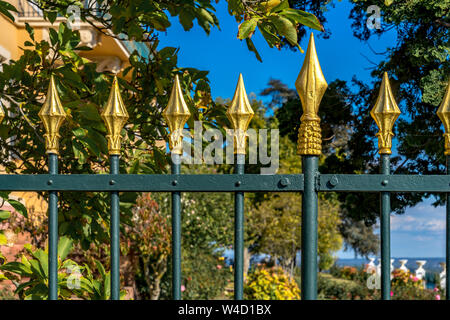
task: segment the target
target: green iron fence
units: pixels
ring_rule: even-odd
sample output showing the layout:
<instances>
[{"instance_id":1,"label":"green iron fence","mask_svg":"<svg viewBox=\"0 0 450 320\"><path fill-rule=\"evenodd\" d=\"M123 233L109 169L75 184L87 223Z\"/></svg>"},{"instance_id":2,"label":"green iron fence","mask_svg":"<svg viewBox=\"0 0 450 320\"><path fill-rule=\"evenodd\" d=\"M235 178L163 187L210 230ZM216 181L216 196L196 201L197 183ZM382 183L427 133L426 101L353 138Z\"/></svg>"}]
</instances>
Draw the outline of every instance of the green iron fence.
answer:
<instances>
[{"instance_id":1,"label":"green iron fence","mask_svg":"<svg viewBox=\"0 0 450 320\"><path fill-rule=\"evenodd\" d=\"M173 299L181 300L181 192L233 192L235 196L235 241L234 246L235 258L234 273L235 299L243 300L244 272L243 254L244 244L244 193L249 192L302 192L301 293L304 300L313 300L317 298L318 192L380 192L381 250L381 283L382 299L390 300L390 192L430 192L447 194L446 251L446 299L450 298L449 278L450 254L450 175L390 175L390 158L394 123L400 113L391 91L388 78L385 74L375 106L370 113L379 127L378 138L381 167L380 174L367 175L337 174L320 174L318 170L318 159L321 153L320 119L317 114L321 99L327 87L316 53L313 36L311 36L304 63L296 83L303 109L298 139L298 152L302 158L303 174L271 175L245 174L246 131L253 115L241 77L227 115L235 130L235 173L220 175L180 175L180 160L182 153L182 130L190 115L177 77L167 107L162 113L170 129L170 147L172 155L171 174L159 175L148 175L118 174L121 138L120 132L129 116L120 96L117 79L114 80L109 100L102 114L108 130L107 138L110 156L110 174L58 175L58 131L65 117L65 113L58 96L53 78L51 79L46 100L39 114L45 126L49 174L31 175L0 175L0 190L13 191L49 191L49 300L56 300L58 296L57 270L58 218L58 193L69 191L87 192L91 191L111 193L111 300L119 299L120 284L119 271L119 192L172 192L172 203ZM450 169L450 84L438 113L445 127L445 150L448 174Z\"/></svg>"}]
</instances>

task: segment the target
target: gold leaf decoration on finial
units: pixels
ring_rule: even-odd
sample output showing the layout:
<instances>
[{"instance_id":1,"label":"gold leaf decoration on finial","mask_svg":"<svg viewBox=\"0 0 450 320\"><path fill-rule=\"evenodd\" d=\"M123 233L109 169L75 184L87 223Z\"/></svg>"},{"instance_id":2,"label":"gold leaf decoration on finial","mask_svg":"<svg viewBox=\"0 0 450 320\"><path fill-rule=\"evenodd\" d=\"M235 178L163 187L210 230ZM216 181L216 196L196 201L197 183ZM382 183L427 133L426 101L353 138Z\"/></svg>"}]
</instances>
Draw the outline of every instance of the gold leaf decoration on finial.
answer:
<instances>
[{"instance_id":1,"label":"gold leaf decoration on finial","mask_svg":"<svg viewBox=\"0 0 450 320\"><path fill-rule=\"evenodd\" d=\"M445 155L450 155L450 80L449 80L446 92L444 96L444 98L437 112L437 114L440 119L444 125L445 131L444 135L445 139Z\"/></svg>"},{"instance_id":2,"label":"gold leaf decoration on finial","mask_svg":"<svg viewBox=\"0 0 450 320\"><path fill-rule=\"evenodd\" d=\"M62 105L56 88L55 82L53 74L50 79L50 82L46 98L42 107L38 114L41 120L43 121L46 132L44 136L46 144L46 152L50 154L58 154L59 150L59 130L66 116L66 114Z\"/></svg>"},{"instance_id":3,"label":"gold leaf decoration on finial","mask_svg":"<svg viewBox=\"0 0 450 320\"><path fill-rule=\"evenodd\" d=\"M5 113L3 108L1 104L0 105L0 123L2 122L5 116Z\"/></svg>"},{"instance_id":4,"label":"gold leaf decoration on finial","mask_svg":"<svg viewBox=\"0 0 450 320\"><path fill-rule=\"evenodd\" d=\"M392 138L394 134L392 130L395 122L401 113L394 98L387 73L385 71L383 78L378 97L374 106L370 113L370 114L375 121L380 131L376 135L378 139L379 154L391 154L392 142Z\"/></svg>"},{"instance_id":5,"label":"gold leaf decoration on finial","mask_svg":"<svg viewBox=\"0 0 450 320\"><path fill-rule=\"evenodd\" d=\"M165 109L162 114L166 122L169 127L170 134L169 139L169 143L170 149L172 154L182 154L182 139L183 137L182 132L185 124L191 115L184 99L180 84L178 75L176 75L172 90L167 107Z\"/></svg>"},{"instance_id":6,"label":"gold leaf decoration on finial","mask_svg":"<svg viewBox=\"0 0 450 320\"><path fill-rule=\"evenodd\" d=\"M242 74L240 74L235 92L231 104L226 113L226 114L232 125L234 130L235 150L235 154L246 154L246 144L247 130L254 113L249 102L245 88L243 79Z\"/></svg>"},{"instance_id":7,"label":"gold leaf decoration on finial","mask_svg":"<svg viewBox=\"0 0 450 320\"><path fill-rule=\"evenodd\" d=\"M101 115L101 116L105 123L107 129L107 133L106 137L108 141L108 149L110 155L120 155L121 143L122 139L121 132L125 124L129 117L128 113L126 109L121 96L117 78L115 75L113 82L108 101Z\"/></svg>"},{"instance_id":8,"label":"gold leaf decoration on finial","mask_svg":"<svg viewBox=\"0 0 450 320\"><path fill-rule=\"evenodd\" d=\"M317 55L313 33L311 33L307 51L303 65L299 75L295 83L296 88L301 100L303 111L298 136L298 154L303 155L321 155L321 136L320 119L318 115L319 106L323 96L328 86L323 74Z\"/></svg>"}]
</instances>

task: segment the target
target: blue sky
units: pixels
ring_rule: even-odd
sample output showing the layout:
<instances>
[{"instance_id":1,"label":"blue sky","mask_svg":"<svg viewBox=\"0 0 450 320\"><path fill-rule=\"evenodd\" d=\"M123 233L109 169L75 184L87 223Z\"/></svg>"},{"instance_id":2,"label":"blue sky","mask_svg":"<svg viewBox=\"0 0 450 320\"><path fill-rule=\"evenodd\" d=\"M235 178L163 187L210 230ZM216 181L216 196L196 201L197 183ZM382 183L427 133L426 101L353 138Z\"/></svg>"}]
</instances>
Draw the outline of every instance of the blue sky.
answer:
<instances>
[{"instance_id":1,"label":"blue sky","mask_svg":"<svg viewBox=\"0 0 450 320\"><path fill-rule=\"evenodd\" d=\"M267 85L269 79L276 78L293 88L305 56L298 51L270 49L258 31L252 38L263 60L261 64L247 48L245 44L237 39L237 24L227 11L225 1L220 1L216 8L221 30L213 29L208 37L200 27L196 26L190 31L186 33L176 19L172 19L172 26L166 34L161 34L159 47L171 46L180 48L178 64L181 67L192 67L210 71L209 76L213 97L231 98L234 92L239 73L243 74L246 88L248 93L264 100L259 94ZM366 82L371 82L370 72L373 65L368 61L378 62L382 58L374 53L370 47L376 52L384 52L387 47L396 45L396 34L394 30L379 38L374 36L369 42L370 46L354 37L351 28L351 22L348 17L352 5L346 0L339 2L334 0L335 8L329 8L327 14L328 26L332 32L330 39L317 38L318 32L314 31L317 51L324 75L329 83L336 79L350 81L353 75ZM444 207L434 208L427 201L407 210L405 215L392 217L391 252L393 257L443 257L445 253L445 211ZM339 251L338 256L342 258L353 258L353 252ZM306 50L308 38L307 36L300 45Z\"/></svg>"}]
</instances>

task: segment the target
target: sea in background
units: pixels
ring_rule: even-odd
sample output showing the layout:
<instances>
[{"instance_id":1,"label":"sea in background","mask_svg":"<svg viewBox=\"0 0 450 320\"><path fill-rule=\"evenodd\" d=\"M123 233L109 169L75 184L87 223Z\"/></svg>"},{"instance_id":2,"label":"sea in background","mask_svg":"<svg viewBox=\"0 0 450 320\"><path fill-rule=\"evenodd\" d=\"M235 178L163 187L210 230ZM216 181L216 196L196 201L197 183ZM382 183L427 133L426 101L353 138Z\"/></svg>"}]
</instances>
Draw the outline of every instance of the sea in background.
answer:
<instances>
[{"instance_id":1,"label":"sea in background","mask_svg":"<svg viewBox=\"0 0 450 320\"><path fill-rule=\"evenodd\" d=\"M408 260L406 267L411 271L415 271L418 267L415 261L421 260L425 260L426 264L422 267L427 271L440 273L442 270L440 263L445 262L445 258L437 258L415 257L414 258L408 257L391 257L395 260L393 264L394 268L399 268L402 264L398 261L403 259ZM370 260L364 258L352 259L340 259L338 258L335 263L336 265L341 267L344 266L348 266L361 267L370 262ZM377 266L379 263L378 258L374 262Z\"/></svg>"}]
</instances>

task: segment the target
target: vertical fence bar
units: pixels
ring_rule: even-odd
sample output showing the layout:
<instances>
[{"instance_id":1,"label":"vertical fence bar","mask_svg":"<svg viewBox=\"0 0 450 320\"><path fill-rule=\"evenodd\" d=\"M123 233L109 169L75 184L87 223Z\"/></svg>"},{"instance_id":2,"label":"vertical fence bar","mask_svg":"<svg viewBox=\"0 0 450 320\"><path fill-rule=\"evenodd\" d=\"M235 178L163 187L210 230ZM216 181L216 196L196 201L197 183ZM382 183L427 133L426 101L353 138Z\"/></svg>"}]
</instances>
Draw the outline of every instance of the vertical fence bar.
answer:
<instances>
[{"instance_id":1,"label":"vertical fence bar","mask_svg":"<svg viewBox=\"0 0 450 320\"><path fill-rule=\"evenodd\" d=\"M390 215L391 211L390 200L390 192L381 192L380 200L381 218L380 216L381 230L380 228L381 236L381 282L382 300L390 300L391 285L390 280L390 276L391 272L390 267L391 263L390 252ZM380 173L388 175L390 174L390 154L381 154L380 156L381 164L380 169Z\"/></svg>"},{"instance_id":2,"label":"vertical fence bar","mask_svg":"<svg viewBox=\"0 0 450 320\"><path fill-rule=\"evenodd\" d=\"M172 260L172 284L173 300L181 300L181 215L180 211L181 201L181 197L180 192L172 192ZM172 154L171 174L180 174L180 154ZM173 182L176 184L176 181Z\"/></svg>"},{"instance_id":3,"label":"vertical fence bar","mask_svg":"<svg viewBox=\"0 0 450 320\"><path fill-rule=\"evenodd\" d=\"M107 103L101 115L105 123L107 130L107 135L110 164L110 174L119 174L119 160L121 152L121 140L122 142L121 132L129 116L121 96L117 77L115 76L113 80L112 86ZM119 193L115 191L110 192L110 242L111 271L110 278L111 285L110 300L120 300L120 206ZM115 184L116 182L112 180L110 184Z\"/></svg>"},{"instance_id":4,"label":"vertical fence bar","mask_svg":"<svg viewBox=\"0 0 450 320\"><path fill-rule=\"evenodd\" d=\"M49 300L58 300L58 195L57 191L49 191L49 237L48 246L49 254L48 258L49 262ZM48 154L49 164L49 174L55 175L58 174L58 155L53 153Z\"/></svg>"},{"instance_id":5,"label":"vertical fence bar","mask_svg":"<svg viewBox=\"0 0 450 320\"><path fill-rule=\"evenodd\" d=\"M394 137L393 128L395 122L401 113L395 100L391 89L388 75L385 71L380 87L378 97L375 104L370 113L371 116L375 121L379 129L377 134L378 140L378 146L380 157L380 174L390 175L390 157L392 146L392 138ZM391 210L390 203L390 192L381 192L380 197L381 251L381 292L383 300L390 300L390 291L391 293L390 278L391 273L390 266L390 214ZM381 185L387 185L390 181L384 180Z\"/></svg>"},{"instance_id":6,"label":"vertical fence bar","mask_svg":"<svg viewBox=\"0 0 450 320\"><path fill-rule=\"evenodd\" d=\"M44 125L46 131L45 136L46 152L48 155L48 160L49 174L54 175L58 174L59 129L65 118L66 114L60 100L53 75L51 76L46 98L38 114ZM58 195L57 191L49 191L49 197L48 218L49 224L48 247L48 277L49 275L48 288L49 291L48 300L58 300ZM52 184L51 180L47 183Z\"/></svg>"},{"instance_id":7,"label":"vertical fence bar","mask_svg":"<svg viewBox=\"0 0 450 320\"><path fill-rule=\"evenodd\" d=\"M190 116L190 112L184 99L178 75L176 75L167 107L164 110L162 114L169 128L170 133L169 138L169 142L171 153L171 174L180 174L181 159L183 154L183 129ZM181 211L181 196L180 192L172 192L171 199L172 197L172 294L174 300L181 300ZM177 184L177 180L173 180L173 185Z\"/></svg>"},{"instance_id":8,"label":"vertical fence bar","mask_svg":"<svg viewBox=\"0 0 450 320\"><path fill-rule=\"evenodd\" d=\"M110 193L111 199L110 198L111 204L110 210L111 216L110 226L111 242L110 250L111 260L111 293L110 300L120 300L120 229L120 205L119 194L116 190ZM119 174L119 155L110 155L110 174Z\"/></svg>"},{"instance_id":9,"label":"vertical fence bar","mask_svg":"<svg viewBox=\"0 0 450 320\"><path fill-rule=\"evenodd\" d=\"M318 156L302 156L302 165L304 177L304 188L302 200L302 212L301 239L301 292L303 300L313 300L317 299L317 267L318 229L317 218L318 220L318 195L316 189L316 179L318 172Z\"/></svg>"},{"instance_id":10,"label":"vertical fence bar","mask_svg":"<svg viewBox=\"0 0 450 320\"><path fill-rule=\"evenodd\" d=\"M234 139L235 163L234 174L244 174L246 149L247 129L254 114L246 93L242 74L240 74L234 95L226 114L234 130ZM244 274L244 192L235 192L235 213L234 256L234 296L235 300L243 300ZM235 185L240 187L241 181L237 181Z\"/></svg>"},{"instance_id":11,"label":"vertical fence bar","mask_svg":"<svg viewBox=\"0 0 450 320\"><path fill-rule=\"evenodd\" d=\"M302 195L301 232L301 294L303 300L313 300L317 299L317 280L318 264L317 260L318 238L318 195L316 185L318 173L318 161L322 148L322 141L320 119L318 112L321 100L326 91L328 85L321 69L317 55L313 33L311 34L304 62L295 84L298 93L302 104L303 114L300 118L301 122L298 134L298 154L302 156L302 169L304 176L304 190Z\"/></svg>"},{"instance_id":12,"label":"vertical fence bar","mask_svg":"<svg viewBox=\"0 0 450 320\"><path fill-rule=\"evenodd\" d=\"M450 79L449 79L447 87L443 100L436 113L444 125L445 150L447 175L450 175ZM446 198L446 245L445 274L446 278L445 287L446 300L450 300L450 281L449 277L450 273L449 271L450 267L450 193L447 193Z\"/></svg>"},{"instance_id":13,"label":"vertical fence bar","mask_svg":"<svg viewBox=\"0 0 450 320\"><path fill-rule=\"evenodd\" d=\"M234 239L235 237L234 250L234 289L235 291L234 296L235 300L243 300L244 267L244 192L235 192L235 232ZM245 166L245 154L236 154L235 174L244 174Z\"/></svg>"},{"instance_id":14,"label":"vertical fence bar","mask_svg":"<svg viewBox=\"0 0 450 320\"><path fill-rule=\"evenodd\" d=\"M445 265L446 269L445 272L446 277L445 288L446 300L450 300L450 193L447 193L446 196L446 261ZM450 155L446 155L446 160L447 174L450 174Z\"/></svg>"}]
</instances>

